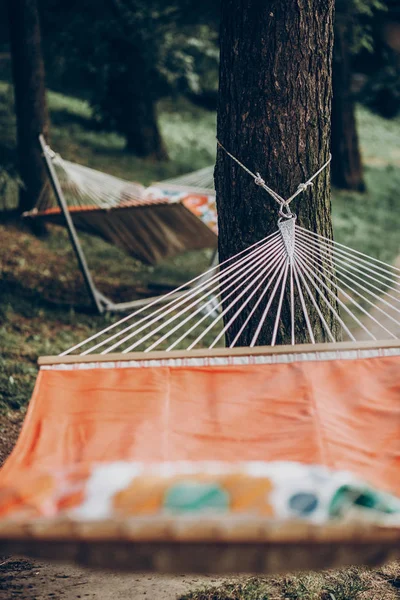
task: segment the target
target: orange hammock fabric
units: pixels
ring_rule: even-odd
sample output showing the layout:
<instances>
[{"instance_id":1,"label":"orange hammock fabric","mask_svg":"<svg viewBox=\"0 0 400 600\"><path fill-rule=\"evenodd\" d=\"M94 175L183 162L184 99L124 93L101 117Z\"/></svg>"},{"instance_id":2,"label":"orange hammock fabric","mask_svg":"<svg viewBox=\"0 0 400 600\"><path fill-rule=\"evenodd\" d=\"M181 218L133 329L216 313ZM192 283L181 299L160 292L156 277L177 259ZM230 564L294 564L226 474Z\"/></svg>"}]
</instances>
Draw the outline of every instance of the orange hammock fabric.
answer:
<instances>
[{"instance_id":1,"label":"orange hammock fabric","mask_svg":"<svg viewBox=\"0 0 400 600\"><path fill-rule=\"evenodd\" d=\"M297 354L278 349L247 349L169 353L53 358L43 362L19 441L0 473L0 545L13 542L13 549L23 550L29 528L29 540L72 540L81 525L84 529L77 537L113 541L120 540L123 523L131 523L131 538L125 531L124 542L166 542L166 538L183 543L218 542L218 532L207 526L207 513L196 515L195 524L165 513L165 495L174 503L171 484L187 484L188 475L175 474L172 467L183 461L192 469L195 484L219 485L219 496L212 487L207 488L220 510L225 497L227 504L218 515L218 524L225 523L225 538L232 543L265 543L271 534L270 522L277 518L272 498L274 483L268 476L255 479L246 472L245 464L281 461L348 472L384 494L400 497L400 351L384 346L370 354L370 343L361 351L345 349L353 346L324 344L323 351L309 350ZM65 523L72 523L74 511L88 503L95 469L107 468L99 495L107 488L107 515L98 517L103 524L78 521L73 534ZM391 551L400 544L400 528L371 532L375 544L387 541ZM142 467L112 491L113 469L134 464ZM286 542L304 543L308 530L291 528ZM224 464L225 475L203 471L202 465L210 462ZM387 554L367 558L359 549L358 560L374 563ZM324 541L344 541L336 531ZM170 478L162 472L163 464L172 469ZM303 566L297 557L291 568ZM278 571L283 565L267 568Z\"/></svg>"},{"instance_id":2,"label":"orange hammock fabric","mask_svg":"<svg viewBox=\"0 0 400 600\"><path fill-rule=\"evenodd\" d=\"M190 194L173 203L167 198L144 201L135 200L122 202L121 206L105 209L90 205L69 207L70 214L77 229L100 237L120 248L127 253L145 263L153 265L167 258L186 251L207 248L215 248L217 244L217 220L215 204L215 198L197 194ZM29 218L42 219L50 223L65 225L65 221L60 209L55 207L29 214Z\"/></svg>"}]
</instances>

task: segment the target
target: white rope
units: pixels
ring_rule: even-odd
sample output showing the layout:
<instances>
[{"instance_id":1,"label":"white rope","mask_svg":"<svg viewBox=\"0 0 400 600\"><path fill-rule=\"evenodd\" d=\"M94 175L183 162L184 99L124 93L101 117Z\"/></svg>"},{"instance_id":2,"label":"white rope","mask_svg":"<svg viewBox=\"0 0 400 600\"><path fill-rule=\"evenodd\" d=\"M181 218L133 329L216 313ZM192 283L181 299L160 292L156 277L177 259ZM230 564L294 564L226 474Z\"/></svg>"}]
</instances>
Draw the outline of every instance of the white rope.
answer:
<instances>
[{"instance_id":1,"label":"white rope","mask_svg":"<svg viewBox=\"0 0 400 600\"><path fill-rule=\"evenodd\" d=\"M217 279L221 280L230 274L226 281L235 280L237 265L235 264L227 269L224 269L219 276L218 273L207 281L193 289L191 293L187 297L175 302L175 304L163 312L163 318L184 304L186 300L190 300L199 293L201 292ZM158 315L147 323L139 328L134 329L138 324L131 325L112 337L116 337L129 331L132 331L122 339L105 350L101 351L103 355L114 350L127 341L142 331L146 328L160 320ZM211 290L209 290L199 298L195 300L187 307L164 323L151 333L152 335L163 327L171 323L176 318L180 318L183 313L199 304L203 305L209 294L217 292L220 284L218 284ZM264 247L257 250L243 260L245 265L239 272L247 272L256 252L263 252ZM129 347L130 350L139 345L150 337L148 333L134 345ZM96 348L90 350L98 349L103 344L98 344ZM83 354L89 353L87 351Z\"/></svg>"},{"instance_id":2,"label":"white rope","mask_svg":"<svg viewBox=\"0 0 400 600\"><path fill-rule=\"evenodd\" d=\"M259 322L256 330L250 343L250 348L255 346L269 311L277 291L280 283L285 273L288 259L286 259L285 264L285 268L281 272L276 282L266 307Z\"/></svg>"},{"instance_id":3,"label":"white rope","mask_svg":"<svg viewBox=\"0 0 400 600\"><path fill-rule=\"evenodd\" d=\"M304 298L303 292L299 280L299 268L297 259L295 257L293 265L294 273L295 280L300 299L301 306L306 323L307 328L311 343L315 345L315 339L311 323L306 304Z\"/></svg>"},{"instance_id":4,"label":"white rope","mask_svg":"<svg viewBox=\"0 0 400 600\"><path fill-rule=\"evenodd\" d=\"M384 310L380 307L364 296L358 291L354 288L350 288L354 294L358 295L361 298L368 304L370 305L380 312L387 318L400 327L400 321L397 320ZM368 317L373 320L376 324L385 330L385 332L395 339L397 336L395 335L382 324L372 315L366 311L356 303L357 307ZM377 300L384 302L388 307L396 309L400 314L400 311L383 300L378 296L360 284L356 282L355 284L368 293L372 294ZM335 278L342 283L348 287L350 287L348 283L346 283L338 273L338 269L335 269ZM303 249L304 255L310 257L308 258L313 258L311 254ZM347 279L352 280L349 276L343 275Z\"/></svg>"},{"instance_id":5,"label":"white rope","mask_svg":"<svg viewBox=\"0 0 400 600\"><path fill-rule=\"evenodd\" d=\"M371 339L376 340L376 337L368 329L344 303L318 276L316 272L321 274L320 270L316 268L315 263L311 263L304 255L300 249L297 256L299 261L312 275L334 299L356 322L367 334ZM368 315L367 311L360 306L346 291L341 288L332 280L328 278L326 274L323 274L332 286L335 290L336 289L351 302L355 304L358 309ZM308 268L312 266L312 269Z\"/></svg>"},{"instance_id":6,"label":"white rope","mask_svg":"<svg viewBox=\"0 0 400 600\"><path fill-rule=\"evenodd\" d=\"M53 159L53 163L61 169L66 179L64 185L69 205L88 206L92 205L98 208L105 209L114 208L118 206L125 206L135 202L152 202L146 196L146 191L145 187L138 183L125 180L63 159L58 155Z\"/></svg>"},{"instance_id":7,"label":"white rope","mask_svg":"<svg viewBox=\"0 0 400 600\"><path fill-rule=\"evenodd\" d=\"M330 302L321 289L315 282L315 281L311 275L309 270L303 266L300 260L296 257L296 271L297 271L305 276L323 301L325 305L328 309L334 316L340 324L342 328L346 333L352 341L356 341L356 339L348 328L331 302ZM309 322L308 324L310 327L311 325Z\"/></svg>"},{"instance_id":8,"label":"white rope","mask_svg":"<svg viewBox=\"0 0 400 600\"><path fill-rule=\"evenodd\" d=\"M222 317L229 312L240 299L247 294L256 281L260 279L258 276L255 280L251 275L251 283L245 289L241 291L233 301L225 308L221 314ZM215 321L204 330L188 348L189 351L194 348L205 336L217 322ZM250 300L252 294L250 294L234 315L234 318L229 321L229 327L236 320ZM275 266L276 262L283 257L284 253L284 249L282 249L281 253L276 257L271 265L271 267ZM211 348L215 346L223 334L221 332L209 347ZM270 271L269 266L260 274L268 276ZM279 268L282 261L281 262L276 269L276 272L279 272ZM225 327L223 331L226 332L227 328Z\"/></svg>"},{"instance_id":9,"label":"white rope","mask_svg":"<svg viewBox=\"0 0 400 600\"><path fill-rule=\"evenodd\" d=\"M329 238L328 238L297 225L296 228L302 232L311 236L313 236L321 240L321 242L327 244L327 243L331 244L339 249L342 248L344 252L349 252L359 255L369 260L367 261L360 259L360 261L365 262L374 262L378 263L382 265L387 269L392 269L400 273L400 269L392 265L388 265L387 263L356 250L348 247ZM400 275L393 275L396 277L400 280Z\"/></svg>"},{"instance_id":10,"label":"white rope","mask_svg":"<svg viewBox=\"0 0 400 600\"><path fill-rule=\"evenodd\" d=\"M301 266L297 271L302 283L305 288L312 303L322 323L325 330L326 331L331 342L335 342L336 340L324 316L323 315L321 310L303 274ZM324 295L319 289L319 293L322 297ZM329 305L329 302L325 299L327 304Z\"/></svg>"},{"instance_id":11,"label":"white rope","mask_svg":"<svg viewBox=\"0 0 400 600\"><path fill-rule=\"evenodd\" d=\"M245 321L236 335L236 336L230 345L231 348L235 346L238 340L242 334L249 322L252 317L266 295L268 290L272 284L276 277L280 271L278 269L274 272L273 276L264 289L260 295L257 301L248 315ZM279 266L280 267L284 266L285 261L284 258Z\"/></svg>"},{"instance_id":12,"label":"white rope","mask_svg":"<svg viewBox=\"0 0 400 600\"><path fill-rule=\"evenodd\" d=\"M210 166L176 177L174 177L156 182L152 185L159 187L163 190L195 192L207 192L210 194L214 194L215 190L213 174L214 172L214 166Z\"/></svg>"},{"instance_id":13,"label":"white rope","mask_svg":"<svg viewBox=\"0 0 400 600\"><path fill-rule=\"evenodd\" d=\"M129 206L146 203L151 204L162 200L173 203L178 201L172 197L165 196L165 192L198 193L210 195L215 195L213 180L213 167L207 167L180 177L173 178L153 184L149 189L139 183L126 180L64 159L47 145L45 151L59 172L59 180L66 197L67 204L71 207L109 209ZM36 209L48 209L49 205L43 206L38 202ZM50 196L52 203L55 200Z\"/></svg>"},{"instance_id":14,"label":"white rope","mask_svg":"<svg viewBox=\"0 0 400 600\"><path fill-rule=\"evenodd\" d=\"M176 346L183 339L188 336L205 320L210 316L205 314L201 320L192 325L188 331L186 332L167 349L169 350ZM214 320L212 324L203 332L202 337L197 339L196 343L202 339L212 328L215 325L223 318L227 311L223 310ZM256 289L260 287L265 280L274 264L275 266L276 259L273 259L269 270L262 265L258 272L261 270L260 276L264 275L267 270L267 274L261 280ZM224 290L224 296L218 304L218 309L231 297L237 293L237 288L235 288L226 296L226 290ZM209 346L210 348L214 347L228 328L226 325ZM252 286L256 282L253 278L255 272L252 272L242 283L241 285L252 279ZM254 289L244 304L237 310L240 312L254 294ZM282 248L278 258L284 254L284 250ZM148 349L152 350L154 346ZM257 280L261 278L258 276ZM237 318L235 317L232 322Z\"/></svg>"},{"instance_id":15,"label":"white rope","mask_svg":"<svg viewBox=\"0 0 400 600\"><path fill-rule=\"evenodd\" d=\"M290 339L295 343L295 324L296 302L300 305L311 344L316 342L315 327L320 323L330 341L337 341L328 313L350 340L356 341L356 336L339 314L338 309L372 340L378 339L368 324L373 323L386 337L397 338L395 332L390 330L388 321L400 329L400 319L395 318L390 311L400 314L398 297L385 291L396 276L390 265L381 262L375 263L344 246L337 247L326 238L309 235L306 230L294 224L292 229L279 230L260 243L226 261L221 270L210 269L209 278L198 277L196 285L179 298L175 298L148 314L135 311L140 320L133 319L131 315L119 322L119 327L111 326L91 338L91 344L85 341L83 354L89 354L100 350L103 355L118 349L127 354L139 347L148 353L166 343L169 351L185 343L188 350L206 342L209 348L215 347L240 318L241 322L229 347L237 344L257 310L261 314L250 342L251 347L257 344L274 305L271 344L276 344L282 316L283 304L287 294L290 310ZM193 340L193 332L201 330ZM365 307L370 307L375 313L368 312ZM311 317L310 310L314 311L315 317ZM290 241L291 230L294 238Z\"/></svg>"},{"instance_id":16,"label":"white rope","mask_svg":"<svg viewBox=\"0 0 400 600\"><path fill-rule=\"evenodd\" d=\"M253 178L255 184L261 187L279 203L280 207L280 216L286 218L292 216L289 205L295 198L309 187L313 187L313 182L318 175L328 167L332 159L332 155L329 155L329 157L325 164L305 182L299 184L295 193L287 199L285 199L267 185L259 173L255 174L238 159L227 150L217 138L217 143L229 157L233 159L237 164ZM285 207L286 213L282 212Z\"/></svg>"},{"instance_id":17,"label":"white rope","mask_svg":"<svg viewBox=\"0 0 400 600\"><path fill-rule=\"evenodd\" d=\"M234 280L231 285L224 289L225 292L233 287L233 289L227 296L224 292L224 297L217 303L217 308L221 307L230 297L234 296L234 300L231 304L215 317L211 323L191 345L192 348L219 322L232 306L238 302L245 293L251 289L255 282L259 280L268 268L265 267L265 261L274 252L261 256L256 265L252 264L252 269L249 275L247 265L245 269L247 276L240 283L241 286L250 281L250 283L241 294L237 295L237 291L238 279ZM200 312L204 309L201 305L193 314L191 311L188 317L181 322L180 319L185 311L186 313L193 306L191 306L174 316L171 322L178 319L180 323L172 329L146 349L146 352L151 351ZM211 315L207 312L203 317L184 334L187 336ZM158 328L154 331L150 332L149 337L157 333ZM281 247L280 257L284 254L284 249ZM214 346L216 342L213 342L210 347ZM220 336L217 336L216 340L217 342ZM254 270L254 265L258 268ZM200 302L196 300L196 305ZM127 351L134 348L130 347ZM166 325L164 323L160 328Z\"/></svg>"},{"instance_id":18,"label":"white rope","mask_svg":"<svg viewBox=\"0 0 400 600\"><path fill-rule=\"evenodd\" d=\"M291 261L287 258L281 287L281 291L276 315L273 333L271 342L271 346L275 346L276 340L282 309L284 295L287 278L289 266Z\"/></svg>"},{"instance_id":19,"label":"white rope","mask_svg":"<svg viewBox=\"0 0 400 600\"><path fill-rule=\"evenodd\" d=\"M336 330L340 340L343 333L354 342L361 332L374 340L378 338L370 326L377 326L378 332L395 339L400 335L400 269L373 258L299 226L293 221L279 224L279 230L179 288L182 293L177 299L174 291L142 308L63 353L65 355L78 350L84 355L99 351L104 355L117 350L127 353L139 348L149 352L166 344L168 351L184 345L188 350L206 342L209 348L215 347L228 332L235 328L230 347L237 345L256 314L261 315L252 332L250 347L257 344L267 323L272 333L270 343L275 346L278 339L284 304L287 297L290 319L290 341L296 343L296 311L303 313L308 337L313 344L316 340L316 331L322 330L330 341L336 341ZM294 198L313 184L313 180L329 165L330 159L287 200L268 187L258 173L253 173L219 144L229 156L253 177L254 181L271 195L280 206L280 214L286 217L291 215L289 205ZM198 175L197 182L202 184L206 181ZM392 323L398 330L398 335L390 327Z\"/></svg>"},{"instance_id":20,"label":"white rope","mask_svg":"<svg viewBox=\"0 0 400 600\"><path fill-rule=\"evenodd\" d=\"M317 244L312 240L304 236L300 235L303 245L311 250L329 258L332 260L332 253L334 253L335 268L344 270L350 274L352 278L356 279L368 284L371 287L377 290L380 294L388 297L395 302L400 303L400 297L396 297L386 291L388 289L399 292L400 290L388 284L369 274L371 272L375 273L373 268L364 267L368 272L364 272L362 268L359 267L357 262L346 255L342 258L343 254L337 252L334 248L327 251L323 245L319 243ZM365 278L381 285L387 286L384 288L380 288L369 281L365 281ZM388 275L387 279L392 281L390 277L389 271L387 271ZM355 273L361 273L363 277L359 276Z\"/></svg>"},{"instance_id":21,"label":"white rope","mask_svg":"<svg viewBox=\"0 0 400 600\"><path fill-rule=\"evenodd\" d=\"M318 258L318 260L331 265L331 268L356 285L363 288L377 299L384 303L400 314L400 309L384 300L383 296L389 297L395 302L400 303L400 298L396 298L396 297L359 276L353 271L360 271L351 264L348 269L341 266L342 264L346 265L348 264L336 256L332 259L329 254L318 248L318 253L323 256L328 256L328 259ZM308 249L309 253L316 251L316 248L302 240L303 249ZM380 293L380 296L358 283L358 281L365 283ZM368 274L364 274L364 277L377 281L382 284L383 283ZM349 272L349 276L345 274ZM354 280L358 280L355 283Z\"/></svg>"},{"instance_id":22,"label":"white rope","mask_svg":"<svg viewBox=\"0 0 400 600\"><path fill-rule=\"evenodd\" d=\"M173 296L178 292L184 291L188 287L192 288L180 297L182 298L190 294L193 290L195 282L203 281L207 275L211 281L211 273L215 273L222 267L257 248L264 244L269 240L271 240L279 235L279 232L274 232L263 239L257 242L233 256L227 259L218 265L213 266L205 272L197 276L188 282L169 292L163 296L157 297L154 301L147 305L142 307L125 317L101 330L101 331L91 336L60 354L61 357L72 353L102 336L112 330L117 328L128 321L133 319L147 310L151 309L158 304L163 304L153 314L159 314L173 304L175 299L165 305L165 300L169 297ZM92 349L86 353L94 350Z\"/></svg>"}]
</instances>

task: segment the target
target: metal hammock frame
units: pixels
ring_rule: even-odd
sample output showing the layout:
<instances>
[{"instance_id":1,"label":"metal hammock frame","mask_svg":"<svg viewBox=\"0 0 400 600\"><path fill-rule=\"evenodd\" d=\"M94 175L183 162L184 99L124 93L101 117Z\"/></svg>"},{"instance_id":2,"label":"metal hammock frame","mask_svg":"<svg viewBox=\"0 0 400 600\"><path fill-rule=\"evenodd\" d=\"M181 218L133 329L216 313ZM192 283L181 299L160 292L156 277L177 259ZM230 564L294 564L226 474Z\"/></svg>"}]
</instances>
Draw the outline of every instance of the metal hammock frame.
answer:
<instances>
[{"instance_id":1,"label":"metal hammock frame","mask_svg":"<svg viewBox=\"0 0 400 600\"><path fill-rule=\"evenodd\" d=\"M103 294L97 287L94 281L74 223L59 179L52 160L56 155L47 144L43 135L41 133L39 137L39 142L51 186L53 190L57 203L65 221L70 241L78 262L90 300L97 313L101 314L105 312L126 312L133 309L147 306L153 303L158 296L154 296L127 302L115 302ZM218 256L216 251L212 254L211 265L214 266L218 264ZM172 297L179 298L184 292L183 288L172 292ZM104 197L100 196L98 200L99 206L104 205ZM131 185L132 189L135 193L135 188L140 186ZM117 178L107 177L113 179L118 182ZM180 189L184 189L183 185Z\"/></svg>"}]
</instances>

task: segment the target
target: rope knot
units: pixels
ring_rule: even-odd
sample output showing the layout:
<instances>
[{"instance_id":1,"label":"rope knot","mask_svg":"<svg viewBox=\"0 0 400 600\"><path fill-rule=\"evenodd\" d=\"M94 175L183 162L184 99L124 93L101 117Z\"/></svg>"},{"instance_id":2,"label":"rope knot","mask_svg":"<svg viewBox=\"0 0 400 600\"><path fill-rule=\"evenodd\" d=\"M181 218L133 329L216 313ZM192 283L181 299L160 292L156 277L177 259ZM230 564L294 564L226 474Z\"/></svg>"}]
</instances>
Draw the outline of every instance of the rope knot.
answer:
<instances>
[{"instance_id":1,"label":"rope knot","mask_svg":"<svg viewBox=\"0 0 400 600\"><path fill-rule=\"evenodd\" d=\"M298 186L298 190L302 191L303 193L308 187L312 187L313 186L313 182L311 181L307 181L309 182L301 183Z\"/></svg>"},{"instance_id":2,"label":"rope knot","mask_svg":"<svg viewBox=\"0 0 400 600\"><path fill-rule=\"evenodd\" d=\"M254 183L259 186L261 186L265 185L265 181L264 180L261 176L257 171L256 176L254 179Z\"/></svg>"}]
</instances>

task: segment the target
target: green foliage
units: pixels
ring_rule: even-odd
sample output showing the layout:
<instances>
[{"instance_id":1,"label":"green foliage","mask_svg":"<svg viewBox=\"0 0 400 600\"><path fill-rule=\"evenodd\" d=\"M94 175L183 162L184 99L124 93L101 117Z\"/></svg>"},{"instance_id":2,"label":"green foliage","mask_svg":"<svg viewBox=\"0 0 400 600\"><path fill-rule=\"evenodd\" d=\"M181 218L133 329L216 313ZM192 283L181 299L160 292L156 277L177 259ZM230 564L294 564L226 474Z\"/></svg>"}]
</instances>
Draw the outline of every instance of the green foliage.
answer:
<instances>
[{"instance_id":1,"label":"green foliage","mask_svg":"<svg viewBox=\"0 0 400 600\"><path fill-rule=\"evenodd\" d=\"M145 0L82 0L79 4L73 0L69 4L62 0L44 0L42 11L43 36L49 82L54 87L86 95L94 110L94 115L102 128L126 134L132 112L143 102L150 104L173 92L201 95L211 90L215 94L218 77L218 56L215 26L205 22L204 16L213 12L208 0L200 4L190 0L166 4L160 0L149 3Z\"/></svg>"},{"instance_id":2,"label":"green foliage","mask_svg":"<svg viewBox=\"0 0 400 600\"><path fill-rule=\"evenodd\" d=\"M347 0L348 5L353 14L353 39L352 50L354 54L357 54L363 50L365 50L371 54L374 50L374 40L372 26L373 20L379 12L387 10L387 8L382 0Z\"/></svg>"},{"instance_id":3,"label":"green foliage","mask_svg":"<svg viewBox=\"0 0 400 600\"><path fill-rule=\"evenodd\" d=\"M368 81L363 90L362 96L364 104L373 110L385 117L390 119L396 116L400 110L400 74L398 53L386 47L383 52L383 65Z\"/></svg>"},{"instance_id":4,"label":"green foliage","mask_svg":"<svg viewBox=\"0 0 400 600\"><path fill-rule=\"evenodd\" d=\"M386 10L386 6L382 0L336 0L336 18L338 23L345 22L347 27L350 27L350 48L353 54L358 54L364 50L370 53L374 52L373 20L379 12Z\"/></svg>"},{"instance_id":5,"label":"green foliage","mask_svg":"<svg viewBox=\"0 0 400 600\"><path fill-rule=\"evenodd\" d=\"M11 210L15 208L18 202L18 195L19 189L22 184L21 180L15 169L15 165L11 164L10 165L0 166L0 210Z\"/></svg>"},{"instance_id":6,"label":"green foliage","mask_svg":"<svg viewBox=\"0 0 400 600\"><path fill-rule=\"evenodd\" d=\"M218 85L218 69L219 53L217 43L217 32L205 24L177 31L167 31L161 43L160 54L159 72L168 84L169 89L173 89L183 93L189 93L197 95L212 93L216 93Z\"/></svg>"}]
</instances>

